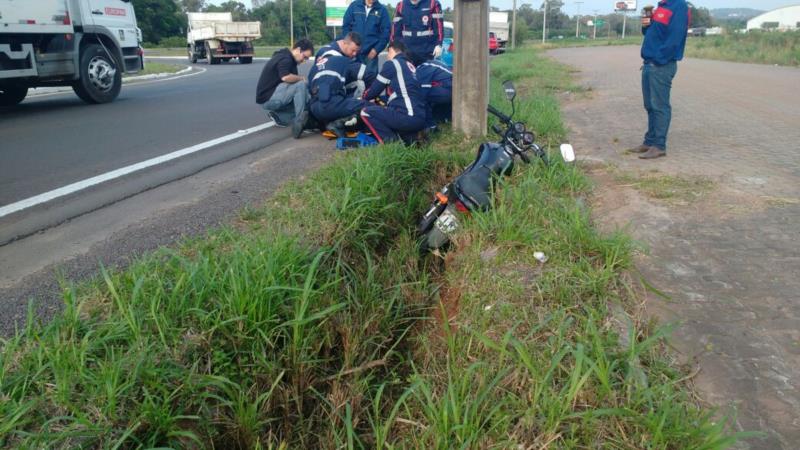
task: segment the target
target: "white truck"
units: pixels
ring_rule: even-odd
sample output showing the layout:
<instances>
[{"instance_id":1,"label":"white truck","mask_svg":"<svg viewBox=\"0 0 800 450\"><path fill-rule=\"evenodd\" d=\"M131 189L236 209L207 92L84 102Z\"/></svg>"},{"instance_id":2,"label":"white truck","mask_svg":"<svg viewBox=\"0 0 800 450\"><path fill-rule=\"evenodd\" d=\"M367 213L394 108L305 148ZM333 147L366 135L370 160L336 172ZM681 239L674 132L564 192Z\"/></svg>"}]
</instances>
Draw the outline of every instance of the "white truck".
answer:
<instances>
[{"instance_id":1,"label":"white truck","mask_svg":"<svg viewBox=\"0 0 800 450\"><path fill-rule=\"evenodd\" d=\"M489 29L490 33L494 33L498 44L498 48L504 48L509 38L509 25L508 12L489 12Z\"/></svg>"},{"instance_id":2,"label":"white truck","mask_svg":"<svg viewBox=\"0 0 800 450\"><path fill-rule=\"evenodd\" d=\"M207 59L210 64L218 64L222 61L226 62L233 58L237 58L241 64L252 64L254 53L253 41L261 37L260 22L234 22L230 12L212 13L206 13L190 12L188 16L187 51L190 63L196 63L198 59Z\"/></svg>"},{"instance_id":3,"label":"white truck","mask_svg":"<svg viewBox=\"0 0 800 450\"><path fill-rule=\"evenodd\" d=\"M29 88L47 86L71 86L77 95L88 103L104 103L112 101L118 96L122 83L122 72L135 73L143 69L143 53L140 46L141 36L130 0L0 0L0 106L13 106L24 100Z\"/></svg>"}]
</instances>

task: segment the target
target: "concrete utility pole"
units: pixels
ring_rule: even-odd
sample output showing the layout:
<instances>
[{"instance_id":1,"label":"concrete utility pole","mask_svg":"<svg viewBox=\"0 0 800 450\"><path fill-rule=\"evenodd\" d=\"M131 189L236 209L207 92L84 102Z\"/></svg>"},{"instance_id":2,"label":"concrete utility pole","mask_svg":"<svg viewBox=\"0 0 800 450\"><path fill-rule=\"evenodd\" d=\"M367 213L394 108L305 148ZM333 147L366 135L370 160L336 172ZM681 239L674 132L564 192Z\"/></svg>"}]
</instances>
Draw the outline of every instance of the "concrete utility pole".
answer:
<instances>
[{"instance_id":1,"label":"concrete utility pole","mask_svg":"<svg viewBox=\"0 0 800 450\"><path fill-rule=\"evenodd\" d=\"M593 39L596 39L597 26L596 21L597 23L597 16L598 10L594 10L593 32Z\"/></svg>"},{"instance_id":2,"label":"concrete utility pole","mask_svg":"<svg viewBox=\"0 0 800 450\"><path fill-rule=\"evenodd\" d=\"M623 11L623 24L622 37L623 41L625 39L626 31L626 24L627 14L627 10Z\"/></svg>"},{"instance_id":3,"label":"concrete utility pole","mask_svg":"<svg viewBox=\"0 0 800 450\"><path fill-rule=\"evenodd\" d=\"M455 52L454 56L453 115L453 128L470 136L481 137L486 135L489 76L488 27L489 1L455 0L454 35Z\"/></svg>"},{"instance_id":4,"label":"concrete utility pole","mask_svg":"<svg viewBox=\"0 0 800 450\"><path fill-rule=\"evenodd\" d=\"M511 47L512 51L515 47L516 29L517 6L517 4L516 0L513 1L512 20L512 28L511 43Z\"/></svg>"},{"instance_id":5,"label":"concrete utility pole","mask_svg":"<svg viewBox=\"0 0 800 450\"><path fill-rule=\"evenodd\" d=\"M546 42L546 31L547 11L547 0L544 0L544 7L543 22L543 26L542 43L545 44Z\"/></svg>"},{"instance_id":6,"label":"concrete utility pole","mask_svg":"<svg viewBox=\"0 0 800 450\"><path fill-rule=\"evenodd\" d=\"M576 38L580 38L580 5L585 2L581 1L577 1L579 2L575 2L577 6L576 17Z\"/></svg>"}]
</instances>

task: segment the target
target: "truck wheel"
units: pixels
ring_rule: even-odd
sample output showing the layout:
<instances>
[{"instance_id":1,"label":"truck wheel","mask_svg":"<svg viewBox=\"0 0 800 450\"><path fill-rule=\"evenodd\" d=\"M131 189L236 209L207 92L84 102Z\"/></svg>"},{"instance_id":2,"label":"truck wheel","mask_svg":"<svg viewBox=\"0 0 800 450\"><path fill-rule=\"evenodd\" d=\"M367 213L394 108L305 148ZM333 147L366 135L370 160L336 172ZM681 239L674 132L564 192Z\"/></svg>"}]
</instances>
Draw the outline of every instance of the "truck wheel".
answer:
<instances>
[{"instance_id":1,"label":"truck wheel","mask_svg":"<svg viewBox=\"0 0 800 450\"><path fill-rule=\"evenodd\" d=\"M0 107L8 107L17 105L23 101L27 94L28 88L26 87L0 87Z\"/></svg>"},{"instance_id":2,"label":"truck wheel","mask_svg":"<svg viewBox=\"0 0 800 450\"><path fill-rule=\"evenodd\" d=\"M117 97L121 89L122 81L122 70L117 70L119 66L113 57L109 55L103 47L97 44L90 44L81 51L79 66L79 79L73 83L73 89L78 96L87 103L98 104L111 102Z\"/></svg>"},{"instance_id":3,"label":"truck wheel","mask_svg":"<svg viewBox=\"0 0 800 450\"><path fill-rule=\"evenodd\" d=\"M239 57L239 62L242 64L251 64L253 60L253 57L251 56L249 57Z\"/></svg>"},{"instance_id":4,"label":"truck wheel","mask_svg":"<svg viewBox=\"0 0 800 450\"><path fill-rule=\"evenodd\" d=\"M209 64L214 65L220 64L220 58L216 58L212 56L212 50L209 45L210 44L206 43L206 53Z\"/></svg>"},{"instance_id":5,"label":"truck wheel","mask_svg":"<svg viewBox=\"0 0 800 450\"><path fill-rule=\"evenodd\" d=\"M191 64L193 64L197 62L197 56L194 50L194 46L189 46L188 49L188 58Z\"/></svg>"}]
</instances>

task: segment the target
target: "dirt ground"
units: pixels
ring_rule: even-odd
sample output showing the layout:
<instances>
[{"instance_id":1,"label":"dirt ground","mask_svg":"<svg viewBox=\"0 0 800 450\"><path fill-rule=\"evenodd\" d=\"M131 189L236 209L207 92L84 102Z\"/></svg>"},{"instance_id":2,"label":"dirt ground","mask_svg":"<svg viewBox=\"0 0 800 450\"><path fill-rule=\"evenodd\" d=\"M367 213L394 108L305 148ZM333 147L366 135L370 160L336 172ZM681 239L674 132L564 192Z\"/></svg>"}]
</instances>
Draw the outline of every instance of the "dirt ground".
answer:
<instances>
[{"instance_id":1,"label":"dirt ground","mask_svg":"<svg viewBox=\"0 0 800 450\"><path fill-rule=\"evenodd\" d=\"M578 80L589 92L566 94L563 99L565 119L571 130L571 141L597 184L593 208L598 225L605 230L626 229L641 245L636 264L644 279L661 293L648 293L645 309L663 322L678 324L671 341L680 359L698 369L693 381L704 400L734 416L737 430L764 432L763 437L744 440L738 447L756 449L800 449L800 180L800 69L690 59L681 61L672 91L673 118L666 158L646 162L623 151L641 144L647 121L641 98L639 47L554 49L550 56L579 70Z\"/></svg>"}]
</instances>

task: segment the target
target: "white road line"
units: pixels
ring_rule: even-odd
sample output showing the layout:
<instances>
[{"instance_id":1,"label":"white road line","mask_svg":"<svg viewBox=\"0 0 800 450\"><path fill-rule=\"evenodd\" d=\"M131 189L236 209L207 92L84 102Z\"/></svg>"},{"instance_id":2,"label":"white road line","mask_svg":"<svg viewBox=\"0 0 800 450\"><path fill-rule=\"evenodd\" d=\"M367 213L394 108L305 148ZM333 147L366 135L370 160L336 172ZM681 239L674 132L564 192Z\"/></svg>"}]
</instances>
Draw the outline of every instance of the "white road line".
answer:
<instances>
[{"instance_id":1,"label":"white road line","mask_svg":"<svg viewBox=\"0 0 800 450\"><path fill-rule=\"evenodd\" d=\"M217 145L275 126L274 121L263 124L230 134L167 154L115 170L90 178L7 205L0 208L0 218L31 207L77 192L95 185L121 177L131 173L176 159L202 150Z\"/></svg>"}]
</instances>

